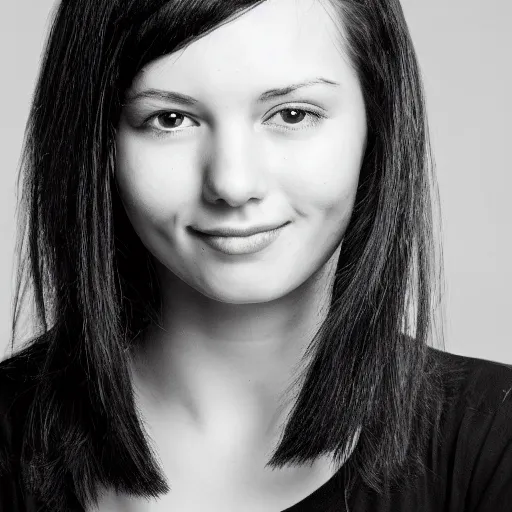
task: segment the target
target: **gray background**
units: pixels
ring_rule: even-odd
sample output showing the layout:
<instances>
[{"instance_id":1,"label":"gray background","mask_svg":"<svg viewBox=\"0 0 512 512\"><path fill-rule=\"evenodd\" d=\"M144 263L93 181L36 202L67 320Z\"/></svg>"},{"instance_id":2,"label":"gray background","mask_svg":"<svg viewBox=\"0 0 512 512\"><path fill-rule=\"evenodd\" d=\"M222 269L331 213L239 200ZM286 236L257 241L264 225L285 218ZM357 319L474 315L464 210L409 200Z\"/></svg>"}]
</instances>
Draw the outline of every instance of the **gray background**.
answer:
<instances>
[{"instance_id":1,"label":"gray background","mask_svg":"<svg viewBox=\"0 0 512 512\"><path fill-rule=\"evenodd\" d=\"M402 3L419 58L425 81L430 126L439 182L443 215L446 276L446 349L453 353L512 363L512 347L510 329L512 272L510 267L512 260L511 224L512 216L512 167L510 163L511 127L511 66L510 62L512 6L509 0L403 0ZM2 69L0 88L2 120L0 124L1 155L3 166L0 177L0 360L7 355L10 335L14 266L16 188L15 184L23 134L53 0L3 0L0 10L0 46Z\"/></svg>"}]
</instances>

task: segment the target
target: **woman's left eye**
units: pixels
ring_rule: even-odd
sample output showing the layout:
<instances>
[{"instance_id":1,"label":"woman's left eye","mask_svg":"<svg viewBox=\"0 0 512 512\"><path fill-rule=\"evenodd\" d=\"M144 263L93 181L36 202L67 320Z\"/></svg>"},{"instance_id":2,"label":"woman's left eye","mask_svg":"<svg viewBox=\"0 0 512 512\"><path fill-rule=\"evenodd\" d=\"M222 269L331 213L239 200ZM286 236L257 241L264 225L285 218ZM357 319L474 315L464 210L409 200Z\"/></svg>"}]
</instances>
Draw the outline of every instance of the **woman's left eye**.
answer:
<instances>
[{"instance_id":1,"label":"woman's left eye","mask_svg":"<svg viewBox=\"0 0 512 512\"><path fill-rule=\"evenodd\" d=\"M276 125L282 127L286 130L298 130L315 126L326 116L316 111L292 107L288 107L280 110L271 116L270 120L278 115L284 122L284 125L280 124ZM292 128L295 124L299 128ZM304 119L309 119L305 124Z\"/></svg>"}]
</instances>

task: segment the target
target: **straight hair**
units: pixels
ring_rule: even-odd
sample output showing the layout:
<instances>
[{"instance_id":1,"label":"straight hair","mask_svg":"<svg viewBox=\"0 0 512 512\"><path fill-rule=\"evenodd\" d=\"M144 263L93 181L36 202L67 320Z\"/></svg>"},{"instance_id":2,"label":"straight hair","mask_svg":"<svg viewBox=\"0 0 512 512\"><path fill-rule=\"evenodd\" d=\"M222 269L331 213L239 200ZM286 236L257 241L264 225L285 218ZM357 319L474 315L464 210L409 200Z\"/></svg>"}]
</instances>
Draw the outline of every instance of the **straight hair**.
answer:
<instances>
[{"instance_id":1,"label":"straight hair","mask_svg":"<svg viewBox=\"0 0 512 512\"><path fill-rule=\"evenodd\" d=\"M32 285L37 331L18 352L17 359L38 356L34 375L35 397L28 412L22 452L23 482L51 511L64 512L77 500L83 506L97 503L99 485L140 497L157 498L170 490L136 412L128 359L138 334L161 317L161 293L151 256L134 231L122 205L114 180L115 136L125 92L138 72L151 61L180 49L262 3L255 0L73 0L65 0L57 7L47 40L26 129L20 176L23 180L17 251L19 263L12 327L12 344L17 337L23 281ZM324 0L323 4L340 28L340 43L359 77L367 111L368 136L353 213L343 239L327 318L308 346L307 361L297 378L297 397L279 443L267 466L273 468L310 463L325 453L333 453L341 465L348 455L347 446L358 440L346 463L348 473L358 476L378 493L424 470L421 456L430 433L437 428L445 395L440 368L429 355L429 343L444 345L442 324L435 322L441 308L442 262L439 249L440 217L435 221L437 193L419 68L399 0Z\"/></svg>"}]
</instances>

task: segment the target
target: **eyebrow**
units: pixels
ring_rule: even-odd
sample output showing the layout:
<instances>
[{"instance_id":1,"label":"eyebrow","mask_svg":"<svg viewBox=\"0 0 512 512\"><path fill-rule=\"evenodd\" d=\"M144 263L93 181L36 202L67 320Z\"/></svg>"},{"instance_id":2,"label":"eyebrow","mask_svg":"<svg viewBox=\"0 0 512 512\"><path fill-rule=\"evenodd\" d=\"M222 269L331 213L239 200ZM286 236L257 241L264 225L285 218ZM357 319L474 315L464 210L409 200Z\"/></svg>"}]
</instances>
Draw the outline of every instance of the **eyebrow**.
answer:
<instances>
[{"instance_id":1,"label":"eyebrow","mask_svg":"<svg viewBox=\"0 0 512 512\"><path fill-rule=\"evenodd\" d=\"M148 98L151 99L157 99L189 106L193 106L199 104L198 100L188 95L176 92L150 88L133 95L128 96L125 105L128 105L140 99ZM284 87L271 89L264 92L258 97L257 102L261 103L269 100L287 95L298 89L320 84L334 86L341 86L338 82L321 77L293 84L288 85Z\"/></svg>"}]
</instances>

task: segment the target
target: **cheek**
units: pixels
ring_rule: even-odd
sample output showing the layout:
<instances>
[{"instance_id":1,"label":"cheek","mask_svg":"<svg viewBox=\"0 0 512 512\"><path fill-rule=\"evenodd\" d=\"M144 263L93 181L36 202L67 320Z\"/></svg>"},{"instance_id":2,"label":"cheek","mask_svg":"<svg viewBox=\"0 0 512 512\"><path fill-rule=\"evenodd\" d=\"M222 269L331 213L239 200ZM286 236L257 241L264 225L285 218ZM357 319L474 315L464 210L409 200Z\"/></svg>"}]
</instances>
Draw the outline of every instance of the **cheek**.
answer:
<instances>
[{"instance_id":1,"label":"cheek","mask_svg":"<svg viewBox=\"0 0 512 512\"><path fill-rule=\"evenodd\" d=\"M117 138L116 178L123 201L132 216L142 214L150 220L167 220L178 212L184 210L197 193L197 174L192 172L190 159L185 159L177 151L170 159L169 150L164 144L140 140L127 134Z\"/></svg>"},{"instance_id":2,"label":"cheek","mask_svg":"<svg viewBox=\"0 0 512 512\"><path fill-rule=\"evenodd\" d=\"M325 211L351 208L357 190L361 165L365 147L365 130L360 128L352 130L335 130L299 147L292 153L285 156L287 169L285 186L288 197L293 199L296 208L306 214L316 211Z\"/></svg>"}]
</instances>

